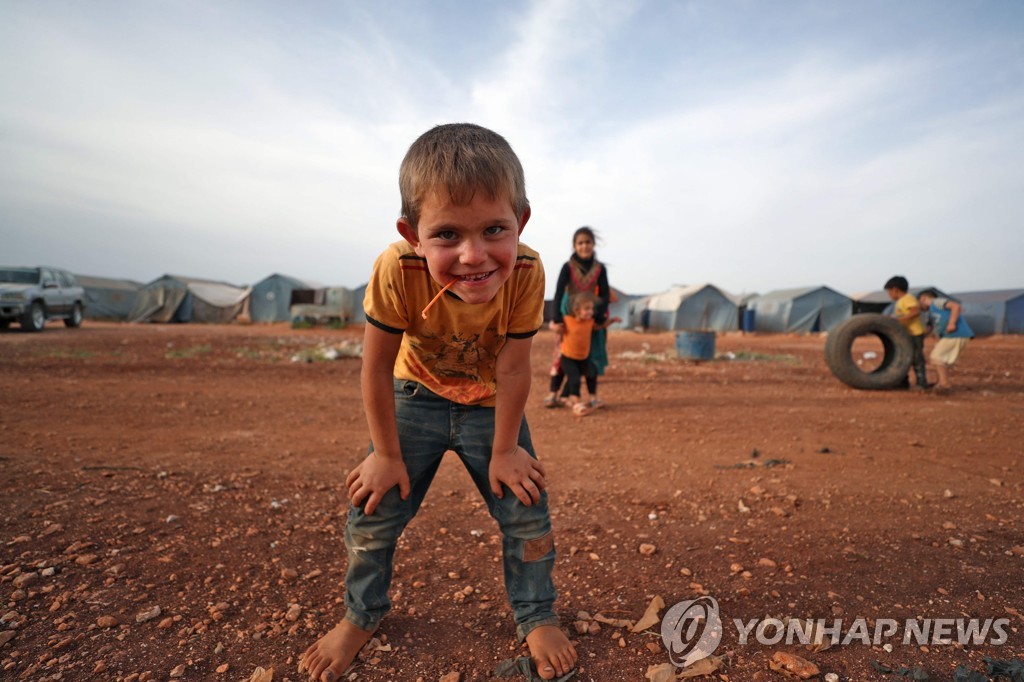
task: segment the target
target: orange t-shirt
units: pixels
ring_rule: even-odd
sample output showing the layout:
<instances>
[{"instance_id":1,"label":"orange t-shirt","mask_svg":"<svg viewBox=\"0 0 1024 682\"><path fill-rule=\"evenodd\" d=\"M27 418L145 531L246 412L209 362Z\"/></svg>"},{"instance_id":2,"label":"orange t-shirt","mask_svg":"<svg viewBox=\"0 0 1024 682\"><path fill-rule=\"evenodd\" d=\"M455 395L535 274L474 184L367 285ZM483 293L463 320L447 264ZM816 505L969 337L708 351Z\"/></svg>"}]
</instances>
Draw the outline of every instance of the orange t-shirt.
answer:
<instances>
[{"instance_id":1,"label":"orange t-shirt","mask_svg":"<svg viewBox=\"0 0 1024 682\"><path fill-rule=\"evenodd\" d=\"M587 320L580 320L571 316L566 316L563 320L566 327L561 346L561 354L568 358L578 360L584 360L588 358L590 350L591 338L595 322L592 318Z\"/></svg>"},{"instance_id":2,"label":"orange t-shirt","mask_svg":"<svg viewBox=\"0 0 1024 682\"><path fill-rule=\"evenodd\" d=\"M390 245L378 258L363 301L367 322L385 331L404 335L393 371L396 378L419 382L435 393L460 404L494 406L496 399L496 362L507 338L530 339L543 325L544 272L537 252L520 242L514 271L491 301L479 304L466 303L448 291L432 309L427 320L420 313L441 287L430 278L426 263L405 240Z\"/></svg>"}]
</instances>

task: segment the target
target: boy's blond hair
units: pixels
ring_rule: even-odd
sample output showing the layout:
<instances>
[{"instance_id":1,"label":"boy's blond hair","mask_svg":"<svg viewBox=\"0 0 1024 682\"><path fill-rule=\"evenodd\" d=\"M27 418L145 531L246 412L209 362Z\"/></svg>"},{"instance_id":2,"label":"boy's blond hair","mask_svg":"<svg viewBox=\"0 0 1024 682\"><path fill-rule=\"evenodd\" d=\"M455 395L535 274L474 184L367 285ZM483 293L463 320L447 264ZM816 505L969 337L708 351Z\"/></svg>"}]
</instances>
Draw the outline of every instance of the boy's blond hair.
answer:
<instances>
[{"instance_id":1,"label":"boy's blond hair","mask_svg":"<svg viewBox=\"0 0 1024 682\"><path fill-rule=\"evenodd\" d=\"M570 310L574 313L581 309L588 304L596 306L600 299L594 294L590 292L580 292L570 297L569 306Z\"/></svg>"},{"instance_id":2,"label":"boy's blond hair","mask_svg":"<svg viewBox=\"0 0 1024 682\"><path fill-rule=\"evenodd\" d=\"M401 164L399 177L402 216L417 230L422 202L429 191L447 192L449 199L456 205L469 205L477 191L483 190L491 201L507 196L518 219L522 217L530 204L526 196L524 172L520 161L506 140L495 132L474 124L456 123L436 126L419 137L410 147Z\"/></svg>"}]
</instances>

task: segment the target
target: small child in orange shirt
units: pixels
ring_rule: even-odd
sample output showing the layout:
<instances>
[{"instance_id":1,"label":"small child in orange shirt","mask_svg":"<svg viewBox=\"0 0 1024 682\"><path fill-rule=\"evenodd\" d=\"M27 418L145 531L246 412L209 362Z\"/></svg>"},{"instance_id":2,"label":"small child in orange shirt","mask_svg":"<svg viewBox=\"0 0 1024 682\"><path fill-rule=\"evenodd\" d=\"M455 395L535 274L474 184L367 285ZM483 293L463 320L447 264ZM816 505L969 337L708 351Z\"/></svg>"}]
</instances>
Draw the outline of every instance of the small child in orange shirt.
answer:
<instances>
[{"instance_id":1,"label":"small child in orange shirt","mask_svg":"<svg viewBox=\"0 0 1024 682\"><path fill-rule=\"evenodd\" d=\"M599 325L594 321L594 314L597 298L593 293L585 292L574 295L570 301L571 314L564 317L563 322L565 329L561 346L561 365L567 379L568 402L576 416L585 416L593 410L581 398L581 379L585 377L589 386L596 390L597 374L596 370L588 360L592 332L596 329L603 329L622 320L616 317L610 318ZM550 395L549 400L557 400L557 391Z\"/></svg>"}]
</instances>

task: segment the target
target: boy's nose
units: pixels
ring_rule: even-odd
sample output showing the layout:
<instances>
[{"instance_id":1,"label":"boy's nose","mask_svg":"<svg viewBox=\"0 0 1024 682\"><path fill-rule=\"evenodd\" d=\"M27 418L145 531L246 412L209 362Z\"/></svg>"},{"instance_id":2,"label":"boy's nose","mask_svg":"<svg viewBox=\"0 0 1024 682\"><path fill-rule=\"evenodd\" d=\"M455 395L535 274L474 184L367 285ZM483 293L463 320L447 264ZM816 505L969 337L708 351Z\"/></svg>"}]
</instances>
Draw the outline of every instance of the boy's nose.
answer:
<instances>
[{"instance_id":1,"label":"boy's nose","mask_svg":"<svg viewBox=\"0 0 1024 682\"><path fill-rule=\"evenodd\" d=\"M471 265L481 263L486 260L486 251L483 244L477 240L471 239L466 239L463 244L460 255L460 262L465 265Z\"/></svg>"}]
</instances>

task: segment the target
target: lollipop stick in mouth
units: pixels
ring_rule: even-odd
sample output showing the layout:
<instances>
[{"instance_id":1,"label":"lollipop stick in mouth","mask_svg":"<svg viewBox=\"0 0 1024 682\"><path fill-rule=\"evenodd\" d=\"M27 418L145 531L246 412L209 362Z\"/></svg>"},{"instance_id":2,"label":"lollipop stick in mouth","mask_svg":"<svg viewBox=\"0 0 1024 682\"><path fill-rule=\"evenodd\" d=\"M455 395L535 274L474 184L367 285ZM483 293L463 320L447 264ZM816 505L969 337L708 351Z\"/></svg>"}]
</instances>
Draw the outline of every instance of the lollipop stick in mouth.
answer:
<instances>
[{"instance_id":1,"label":"lollipop stick in mouth","mask_svg":"<svg viewBox=\"0 0 1024 682\"><path fill-rule=\"evenodd\" d=\"M438 292L424 308L421 313L422 319L427 319L429 310L445 292L455 284L458 280L457 278L453 279Z\"/></svg>"}]
</instances>

